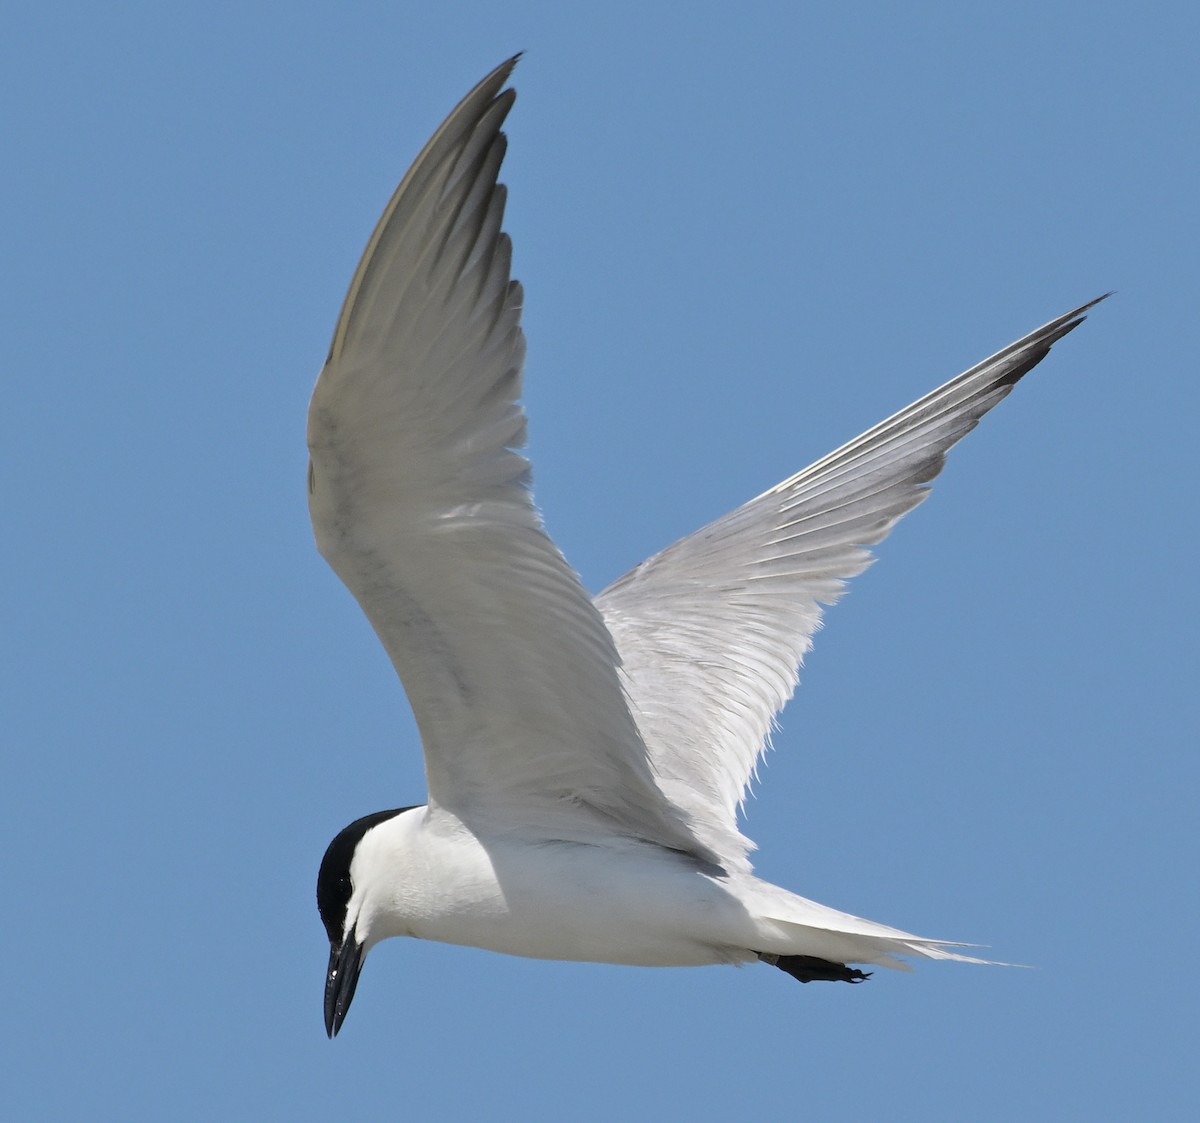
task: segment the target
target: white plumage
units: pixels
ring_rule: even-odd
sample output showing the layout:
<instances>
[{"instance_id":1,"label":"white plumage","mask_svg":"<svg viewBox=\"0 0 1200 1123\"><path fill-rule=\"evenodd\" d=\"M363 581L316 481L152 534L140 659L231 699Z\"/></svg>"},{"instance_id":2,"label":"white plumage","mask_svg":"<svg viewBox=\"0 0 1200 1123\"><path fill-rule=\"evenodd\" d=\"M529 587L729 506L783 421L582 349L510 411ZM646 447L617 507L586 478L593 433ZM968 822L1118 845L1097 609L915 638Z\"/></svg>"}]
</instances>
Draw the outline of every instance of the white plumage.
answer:
<instances>
[{"instance_id":1,"label":"white plumage","mask_svg":"<svg viewBox=\"0 0 1200 1123\"><path fill-rule=\"evenodd\" d=\"M823 610L870 561L868 549L923 498L947 451L1080 319L1087 304L1035 331L771 490L643 563L593 600L545 532L532 499L520 389L524 351L521 286L509 278L511 246L501 227L506 191L495 181L506 148L501 126L515 95L503 87L516 59L496 69L459 104L421 152L390 201L354 275L309 412L310 507L319 549L365 610L405 685L424 745L430 804L371 823L346 854L344 913L326 920L335 954L348 941L365 951L384 935L407 934L534 956L652 964L728 962L775 955L898 965L894 953L962 959L943 945L828 909L753 878L736 815L774 716L790 696Z\"/></svg>"}]
</instances>

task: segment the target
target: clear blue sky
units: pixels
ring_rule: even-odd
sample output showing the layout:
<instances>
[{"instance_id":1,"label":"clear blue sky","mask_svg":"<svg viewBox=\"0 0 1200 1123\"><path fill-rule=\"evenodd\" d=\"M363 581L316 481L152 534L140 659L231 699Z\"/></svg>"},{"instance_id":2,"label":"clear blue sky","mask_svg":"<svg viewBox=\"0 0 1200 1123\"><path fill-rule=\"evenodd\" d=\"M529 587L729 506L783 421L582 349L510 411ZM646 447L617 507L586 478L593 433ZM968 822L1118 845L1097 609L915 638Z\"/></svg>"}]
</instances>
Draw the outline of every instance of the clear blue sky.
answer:
<instances>
[{"instance_id":1,"label":"clear blue sky","mask_svg":"<svg viewBox=\"0 0 1200 1123\"><path fill-rule=\"evenodd\" d=\"M342 3L48 3L10 10L0 45L5 380L2 729L3 1115L15 1119L1186 1119L1196 1108L1197 472L1196 6L1073 3L853 5ZM304 497L306 402L353 267L385 199L431 130L478 77L521 48L507 171L516 274L527 284L527 390L537 491L551 530L593 590L1038 324L1110 288L1119 291L953 453L931 501L907 518L826 623L748 813L763 875L821 901L932 936L978 941L1032 971L931 964L855 987L801 986L768 968L652 970L544 963L395 940L373 953L344 1033L329 1044L320 1014L327 945L313 904L316 867L329 837L362 812L424 800L420 753L401 689L363 617L313 548Z\"/></svg>"}]
</instances>

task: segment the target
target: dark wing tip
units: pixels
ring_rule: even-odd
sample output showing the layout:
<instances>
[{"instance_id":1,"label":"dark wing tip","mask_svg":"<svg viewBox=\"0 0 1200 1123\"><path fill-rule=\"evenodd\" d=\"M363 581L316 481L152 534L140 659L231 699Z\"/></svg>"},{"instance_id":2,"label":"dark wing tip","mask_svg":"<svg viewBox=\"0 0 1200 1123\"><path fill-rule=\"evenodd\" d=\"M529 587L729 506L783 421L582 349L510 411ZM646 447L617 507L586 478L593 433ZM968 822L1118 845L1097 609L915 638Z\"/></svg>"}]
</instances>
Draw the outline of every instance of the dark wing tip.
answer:
<instances>
[{"instance_id":1,"label":"dark wing tip","mask_svg":"<svg viewBox=\"0 0 1200 1123\"><path fill-rule=\"evenodd\" d=\"M1036 339L1032 341L1032 347L1011 369L1004 372L993 385L1012 387L1044 359L1053 345L1080 325L1087 318L1086 312L1115 293L1111 290L1073 310L1041 330Z\"/></svg>"},{"instance_id":2,"label":"dark wing tip","mask_svg":"<svg viewBox=\"0 0 1200 1123\"><path fill-rule=\"evenodd\" d=\"M480 82L478 86L490 86L497 89L508 80L516 66L526 52L522 51L517 52L500 64Z\"/></svg>"},{"instance_id":3,"label":"dark wing tip","mask_svg":"<svg viewBox=\"0 0 1200 1123\"><path fill-rule=\"evenodd\" d=\"M994 386L1013 386L1043 360L1048 354L1050 350L1050 343L1046 343L1027 354L1023 360L996 380ZM1081 318L1074 321L1055 335L1053 342L1060 338L1082 322Z\"/></svg>"}]
</instances>

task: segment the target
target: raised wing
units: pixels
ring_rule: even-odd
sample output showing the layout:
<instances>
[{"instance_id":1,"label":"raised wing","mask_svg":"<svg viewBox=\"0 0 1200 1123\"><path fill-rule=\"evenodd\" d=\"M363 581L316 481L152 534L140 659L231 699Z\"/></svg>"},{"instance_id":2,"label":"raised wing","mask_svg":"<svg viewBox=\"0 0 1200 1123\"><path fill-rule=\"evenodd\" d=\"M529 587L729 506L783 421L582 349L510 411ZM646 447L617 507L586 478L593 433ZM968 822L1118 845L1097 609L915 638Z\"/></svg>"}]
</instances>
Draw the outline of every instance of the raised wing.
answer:
<instances>
[{"instance_id":1,"label":"raised wing","mask_svg":"<svg viewBox=\"0 0 1200 1123\"><path fill-rule=\"evenodd\" d=\"M927 497L927 483L940 472L947 452L1047 354L1052 344L1076 327L1095 300L1029 334L747 504L671 546L625 575L596 598L622 659L625 686L664 792L689 814L695 832L730 864L742 863L752 844L737 831L737 812L776 715L793 693L802 660L821 621L822 606L835 603L846 579L859 574L873 560L866 547L882 540L899 518Z\"/></svg>"},{"instance_id":2,"label":"raised wing","mask_svg":"<svg viewBox=\"0 0 1200 1123\"><path fill-rule=\"evenodd\" d=\"M477 821L487 818L558 831L587 816L601 815L639 836L687 850L701 849L653 781L647 755L622 693L613 641L576 576L544 531L530 492L523 409L517 404L524 351L520 286L510 279L510 241L500 230L506 191L495 182L507 143L500 128L515 96L503 88L515 58L488 75L449 115L410 168L379 221L351 283L309 411L310 509L319 549L359 602L390 655L408 694L422 737L431 800Z\"/></svg>"}]
</instances>

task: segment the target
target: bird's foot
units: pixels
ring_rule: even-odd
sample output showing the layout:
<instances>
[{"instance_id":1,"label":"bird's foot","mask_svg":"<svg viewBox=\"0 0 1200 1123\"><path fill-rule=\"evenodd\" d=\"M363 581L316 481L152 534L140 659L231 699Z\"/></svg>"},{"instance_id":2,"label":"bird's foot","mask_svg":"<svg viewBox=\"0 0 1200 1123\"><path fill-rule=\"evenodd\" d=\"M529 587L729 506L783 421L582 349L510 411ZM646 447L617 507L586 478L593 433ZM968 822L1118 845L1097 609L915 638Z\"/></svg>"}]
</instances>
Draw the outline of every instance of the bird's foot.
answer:
<instances>
[{"instance_id":1,"label":"bird's foot","mask_svg":"<svg viewBox=\"0 0 1200 1123\"><path fill-rule=\"evenodd\" d=\"M824 981L840 981L850 983L860 983L870 977L872 973L863 971L838 963L812 956L757 953L760 960L778 968L803 983L819 980Z\"/></svg>"}]
</instances>

